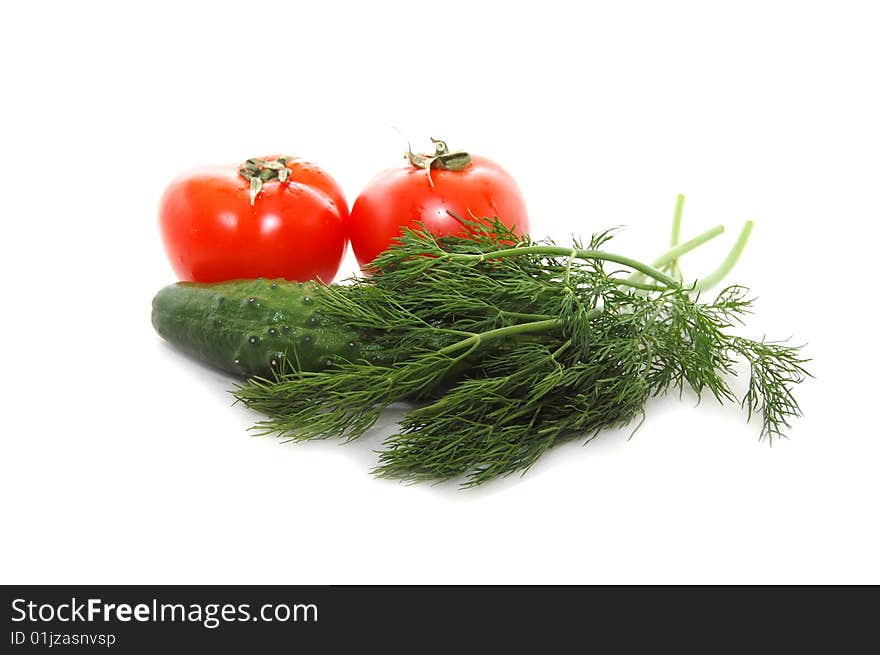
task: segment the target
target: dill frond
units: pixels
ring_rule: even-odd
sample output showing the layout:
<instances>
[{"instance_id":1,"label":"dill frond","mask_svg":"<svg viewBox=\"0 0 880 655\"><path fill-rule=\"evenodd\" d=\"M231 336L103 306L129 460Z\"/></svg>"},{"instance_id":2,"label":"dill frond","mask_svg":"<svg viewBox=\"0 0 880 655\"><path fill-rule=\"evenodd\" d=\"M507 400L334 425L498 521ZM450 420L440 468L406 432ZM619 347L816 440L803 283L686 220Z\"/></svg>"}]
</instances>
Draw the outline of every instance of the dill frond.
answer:
<instances>
[{"instance_id":1,"label":"dill frond","mask_svg":"<svg viewBox=\"0 0 880 655\"><path fill-rule=\"evenodd\" d=\"M681 286L678 256L721 232L717 229L683 245L674 244L676 257L663 266L675 276L604 250L613 239L613 230L594 235L584 247L577 240L569 247L519 237L497 220L478 221L456 217L469 230L469 237L435 237L423 229L408 230L371 264L371 275L322 288L318 295L322 312L336 322L368 331L391 363L340 361L321 373L302 373L288 367L271 380L249 380L236 391L237 399L268 417L255 429L293 440L339 437L353 440L373 426L384 408L401 400L414 403L395 434L388 437L375 472L381 476L409 480L447 480L464 476L468 487L530 468L552 445L574 438L591 438L604 429L627 425L642 417L647 399L672 391L710 394L721 403L736 399L729 383L740 359L750 365L750 383L742 403L748 415L762 415L761 437L770 440L783 435L800 411L792 390L808 373L799 348L774 342L750 340L730 333L752 312L752 300L743 286L729 286L710 302L702 302L694 287Z\"/></svg>"}]
</instances>

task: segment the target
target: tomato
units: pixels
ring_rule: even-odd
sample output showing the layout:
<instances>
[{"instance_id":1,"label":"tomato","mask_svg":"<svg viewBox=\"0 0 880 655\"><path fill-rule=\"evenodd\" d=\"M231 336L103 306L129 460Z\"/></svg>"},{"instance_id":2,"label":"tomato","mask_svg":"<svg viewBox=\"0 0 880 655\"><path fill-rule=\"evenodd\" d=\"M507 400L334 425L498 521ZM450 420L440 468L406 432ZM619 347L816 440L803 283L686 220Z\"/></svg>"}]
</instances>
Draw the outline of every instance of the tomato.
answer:
<instances>
[{"instance_id":1,"label":"tomato","mask_svg":"<svg viewBox=\"0 0 880 655\"><path fill-rule=\"evenodd\" d=\"M450 211L462 217L496 218L522 235L528 233L529 225L524 199L515 181L501 166L486 158L461 152L449 152L444 142L433 139L437 151L432 155L407 154L411 164L382 172L373 179L355 201L349 220L349 237L359 264L365 266L390 245L401 233L403 227L417 227L420 222L434 235L467 235L464 226L450 215Z\"/></svg>"},{"instance_id":2,"label":"tomato","mask_svg":"<svg viewBox=\"0 0 880 655\"><path fill-rule=\"evenodd\" d=\"M331 283L342 261L347 243L346 226L348 207L342 190L332 177L315 165L297 158L272 156L260 159L251 159L238 168L231 166L203 168L185 174L173 181L165 191L160 204L160 228L166 251L173 268L181 280L211 282L242 278L283 278L300 281L314 279Z\"/></svg>"}]
</instances>

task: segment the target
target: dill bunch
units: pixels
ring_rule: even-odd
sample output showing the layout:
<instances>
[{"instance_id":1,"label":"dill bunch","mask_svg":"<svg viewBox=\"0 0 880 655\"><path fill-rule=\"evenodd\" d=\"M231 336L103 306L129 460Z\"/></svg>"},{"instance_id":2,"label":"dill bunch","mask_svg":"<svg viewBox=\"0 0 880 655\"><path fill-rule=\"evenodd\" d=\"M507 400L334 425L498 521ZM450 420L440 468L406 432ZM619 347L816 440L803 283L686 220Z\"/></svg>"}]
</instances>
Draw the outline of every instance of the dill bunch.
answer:
<instances>
[{"instance_id":1,"label":"dill bunch","mask_svg":"<svg viewBox=\"0 0 880 655\"><path fill-rule=\"evenodd\" d=\"M373 262L369 276L350 279L347 284L321 287L316 297L326 316L351 327L368 330L395 363L383 366L369 361L340 361L324 372L301 372L288 365L272 379L251 379L234 391L238 400L268 417L254 428L292 441L336 437L355 439L373 426L385 407L403 400L412 404L397 433L387 437L375 473L386 478L441 481L465 476L464 486L478 485L497 477L527 470L549 447L574 438L592 438L605 428L625 426L643 418L646 401L670 391L708 393L720 402L738 401L729 384L739 361L747 362L751 374L748 389L741 401L748 417L761 416L761 439L780 438L800 411L791 389L808 374L799 348L782 343L747 339L732 333L751 311L752 302L745 287L729 285L710 302L701 302L700 293L726 276L743 250L752 224L748 223L720 268L701 280L685 284L677 258L721 233L718 227L682 244L677 243L683 198L675 212L672 249L650 265L605 250L614 233L607 231L567 247L519 236L496 220L459 219L469 236L437 238L424 229L411 229Z\"/></svg>"}]
</instances>

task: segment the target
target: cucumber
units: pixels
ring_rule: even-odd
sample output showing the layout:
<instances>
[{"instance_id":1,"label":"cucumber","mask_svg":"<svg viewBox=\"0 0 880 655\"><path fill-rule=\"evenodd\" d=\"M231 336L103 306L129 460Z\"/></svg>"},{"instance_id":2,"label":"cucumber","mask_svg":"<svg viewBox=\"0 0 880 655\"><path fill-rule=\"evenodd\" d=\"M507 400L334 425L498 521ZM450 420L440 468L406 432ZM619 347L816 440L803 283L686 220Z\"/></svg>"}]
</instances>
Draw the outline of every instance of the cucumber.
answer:
<instances>
[{"instance_id":1,"label":"cucumber","mask_svg":"<svg viewBox=\"0 0 880 655\"><path fill-rule=\"evenodd\" d=\"M187 353L220 369L238 376L272 378L275 372L289 366L301 371L321 371L341 360L354 361L365 360L382 365L387 358L378 344L372 343L372 333L335 323L322 315L315 282L297 283L284 280L256 279L207 284L186 282L170 285L160 290L152 302L152 324L161 336Z\"/></svg>"}]
</instances>

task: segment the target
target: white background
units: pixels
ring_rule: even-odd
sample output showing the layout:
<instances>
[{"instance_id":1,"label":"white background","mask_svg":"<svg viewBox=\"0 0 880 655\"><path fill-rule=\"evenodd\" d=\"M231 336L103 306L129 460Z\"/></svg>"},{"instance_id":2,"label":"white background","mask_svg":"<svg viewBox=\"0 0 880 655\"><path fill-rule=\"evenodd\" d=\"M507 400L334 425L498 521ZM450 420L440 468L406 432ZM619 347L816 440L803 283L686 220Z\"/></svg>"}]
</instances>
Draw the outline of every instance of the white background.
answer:
<instances>
[{"instance_id":1,"label":"white background","mask_svg":"<svg viewBox=\"0 0 880 655\"><path fill-rule=\"evenodd\" d=\"M876 271L880 189L880 25L870 2L566 2L288 2L6 3L0 16L2 235L2 416L0 426L0 583L431 583L879 582ZM330 170L352 200L376 171L402 163L403 133L421 147L430 135L501 161L525 190L535 235L558 238L625 224L614 249L647 259L665 249L675 194L687 193L683 238L725 222L726 235L682 262L692 277L715 266L745 218L757 221L751 244L733 277L760 296L750 334L806 342L816 378L797 389L805 414L785 441L768 448L737 408L672 398L650 403L647 421L630 441L625 431L555 449L527 474L463 493L454 486L405 485L371 478L381 431L356 444L317 443L293 446L247 436L255 415L230 404L231 380L178 355L153 333L148 316L153 292L174 280L159 243L155 206L166 182L188 167L280 151L306 156Z\"/></svg>"}]
</instances>

